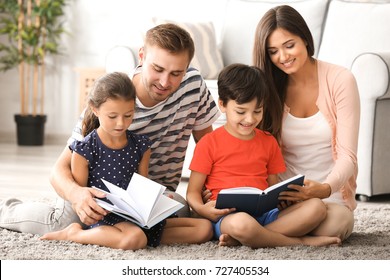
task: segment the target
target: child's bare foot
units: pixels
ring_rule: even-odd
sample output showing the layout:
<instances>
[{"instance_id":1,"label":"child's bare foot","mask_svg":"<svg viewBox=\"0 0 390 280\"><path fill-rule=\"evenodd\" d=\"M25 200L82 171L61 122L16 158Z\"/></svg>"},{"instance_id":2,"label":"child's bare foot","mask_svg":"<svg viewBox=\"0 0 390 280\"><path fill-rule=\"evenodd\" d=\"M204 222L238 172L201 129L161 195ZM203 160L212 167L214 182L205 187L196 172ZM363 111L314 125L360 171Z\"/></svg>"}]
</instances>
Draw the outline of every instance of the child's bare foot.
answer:
<instances>
[{"instance_id":1,"label":"child's bare foot","mask_svg":"<svg viewBox=\"0 0 390 280\"><path fill-rule=\"evenodd\" d=\"M219 240L219 246L237 246L241 245L239 241L231 237L230 235L226 234L221 234Z\"/></svg>"},{"instance_id":2,"label":"child's bare foot","mask_svg":"<svg viewBox=\"0 0 390 280\"><path fill-rule=\"evenodd\" d=\"M81 225L77 223L74 223L62 230L48 233L47 233L40 237L41 240L69 240L69 236L81 230L83 230Z\"/></svg>"},{"instance_id":3,"label":"child's bare foot","mask_svg":"<svg viewBox=\"0 0 390 280\"><path fill-rule=\"evenodd\" d=\"M303 245L316 246L320 246L337 245L341 245L341 239L337 237L319 236L305 236L301 238Z\"/></svg>"}]
</instances>

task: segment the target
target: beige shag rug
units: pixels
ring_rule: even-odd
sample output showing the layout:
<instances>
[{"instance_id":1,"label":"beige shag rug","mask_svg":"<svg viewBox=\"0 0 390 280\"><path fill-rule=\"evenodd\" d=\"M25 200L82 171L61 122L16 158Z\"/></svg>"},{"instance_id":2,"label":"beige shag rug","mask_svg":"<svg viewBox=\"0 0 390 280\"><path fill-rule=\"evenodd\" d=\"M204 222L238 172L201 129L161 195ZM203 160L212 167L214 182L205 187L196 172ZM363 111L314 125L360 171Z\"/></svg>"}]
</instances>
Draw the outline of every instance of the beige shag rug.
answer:
<instances>
[{"instance_id":1,"label":"beige shag rug","mask_svg":"<svg viewBox=\"0 0 390 280\"><path fill-rule=\"evenodd\" d=\"M182 245L160 246L156 248L149 248L136 251L127 251L108 248L92 245L85 245L64 241L39 241L39 236L0 229L0 260L137 260L247 260L356 260L390 260L390 201L381 202L359 202L355 214L355 226L353 234L341 246L317 247L296 246L258 249L252 249L244 246L238 247L219 247L216 242L211 241L200 245Z\"/></svg>"}]
</instances>

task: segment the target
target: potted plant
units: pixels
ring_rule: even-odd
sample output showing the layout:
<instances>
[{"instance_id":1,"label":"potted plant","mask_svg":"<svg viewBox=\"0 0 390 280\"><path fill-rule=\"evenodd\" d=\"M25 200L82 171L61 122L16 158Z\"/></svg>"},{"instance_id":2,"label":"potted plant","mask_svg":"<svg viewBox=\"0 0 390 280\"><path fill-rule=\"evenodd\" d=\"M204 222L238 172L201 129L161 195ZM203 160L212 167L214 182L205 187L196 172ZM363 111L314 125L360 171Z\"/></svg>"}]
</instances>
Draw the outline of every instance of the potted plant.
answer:
<instances>
[{"instance_id":1,"label":"potted plant","mask_svg":"<svg viewBox=\"0 0 390 280\"><path fill-rule=\"evenodd\" d=\"M0 34L8 39L5 43L0 43L0 70L5 71L16 68L18 69L19 79L20 110L19 114L15 114L15 119L17 126L17 140L19 145L43 145L44 135L44 125L46 121L46 116L44 112L45 88L45 59L48 54L56 54L60 53L60 37L65 31L62 25L61 19L64 14L64 9L66 4L66 0L8 0L0 2Z\"/></svg>"}]
</instances>

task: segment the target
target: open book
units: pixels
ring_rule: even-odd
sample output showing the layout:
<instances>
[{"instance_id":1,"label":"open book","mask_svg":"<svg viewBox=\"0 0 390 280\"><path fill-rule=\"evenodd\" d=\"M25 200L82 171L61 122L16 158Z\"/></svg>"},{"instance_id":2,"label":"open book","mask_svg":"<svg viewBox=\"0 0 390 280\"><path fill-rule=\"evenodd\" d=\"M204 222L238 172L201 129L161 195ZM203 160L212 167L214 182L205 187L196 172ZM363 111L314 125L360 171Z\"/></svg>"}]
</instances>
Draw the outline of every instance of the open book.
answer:
<instances>
[{"instance_id":1,"label":"open book","mask_svg":"<svg viewBox=\"0 0 390 280\"><path fill-rule=\"evenodd\" d=\"M97 189L106 193L106 197L112 204L95 197L98 204L107 210L125 218L138 225L145 228L151 228L159 222L168 217L184 206L184 205L164 195L165 187L151 180L136 173L134 173L126 191L103 179L101 179L110 192L106 192L100 189Z\"/></svg>"},{"instance_id":2,"label":"open book","mask_svg":"<svg viewBox=\"0 0 390 280\"><path fill-rule=\"evenodd\" d=\"M277 207L280 202L278 198L280 192L285 191L294 191L287 186L291 184L298 185L303 185L304 175L299 174L291 178L271 186L263 191L257 188L249 187L240 187L221 190L218 195L216 203L216 208L220 209L229 208L236 208L236 212L245 212L253 216L259 216Z\"/></svg>"}]
</instances>

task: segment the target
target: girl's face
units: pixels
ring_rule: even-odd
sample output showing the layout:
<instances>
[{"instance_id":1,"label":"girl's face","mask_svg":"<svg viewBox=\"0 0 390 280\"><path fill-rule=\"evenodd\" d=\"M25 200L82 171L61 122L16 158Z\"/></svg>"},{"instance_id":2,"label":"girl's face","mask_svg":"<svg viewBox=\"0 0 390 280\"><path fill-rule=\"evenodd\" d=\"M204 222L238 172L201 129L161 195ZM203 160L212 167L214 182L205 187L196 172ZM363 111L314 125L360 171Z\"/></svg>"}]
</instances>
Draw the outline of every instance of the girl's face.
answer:
<instances>
[{"instance_id":1,"label":"girl's face","mask_svg":"<svg viewBox=\"0 0 390 280\"><path fill-rule=\"evenodd\" d=\"M112 137L119 137L125 134L126 131L132 122L134 116L135 108L135 103L133 99L128 101L121 99L108 99L98 108L93 108L93 111L98 118L100 125L98 129L101 132Z\"/></svg>"},{"instance_id":2,"label":"girl's face","mask_svg":"<svg viewBox=\"0 0 390 280\"><path fill-rule=\"evenodd\" d=\"M238 104L233 100L229 100L225 107L220 99L219 102L219 106L221 111L226 114L226 122L225 127L228 132L235 137L244 140L248 140L253 138L254 134L254 130L261 121L263 117L263 106L257 106L257 100L255 99L250 102L242 104Z\"/></svg>"},{"instance_id":3,"label":"girl's face","mask_svg":"<svg viewBox=\"0 0 390 280\"><path fill-rule=\"evenodd\" d=\"M273 64L281 70L287 74L293 74L298 72L308 60L308 54L306 44L302 38L289 32L286 29L278 28L271 33L267 40L267 51Z\"/></svg>"}]
</instances>

